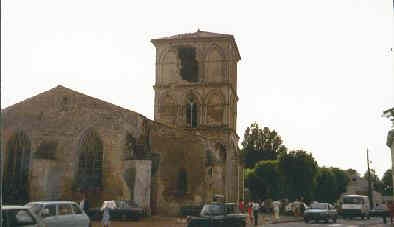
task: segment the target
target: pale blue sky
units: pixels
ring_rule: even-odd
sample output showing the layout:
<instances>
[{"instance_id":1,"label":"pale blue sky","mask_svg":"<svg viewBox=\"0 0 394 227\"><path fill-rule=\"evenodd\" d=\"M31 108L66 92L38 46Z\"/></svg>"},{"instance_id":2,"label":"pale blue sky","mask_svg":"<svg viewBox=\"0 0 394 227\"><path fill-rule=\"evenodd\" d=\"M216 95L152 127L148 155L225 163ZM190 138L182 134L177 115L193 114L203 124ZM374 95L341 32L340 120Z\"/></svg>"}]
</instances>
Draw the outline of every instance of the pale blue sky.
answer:
<instances>
[{"instance_id":1,"label":"pale blue sky","mask_svg":"<svg viewBox=\"0 0 394 227\"><path fill-rule=\"evenodd\" d=\"M91 0L4 0L2 4L1 99L3 108L61 84L67 87L135 111L153 119L153 88L155 73L155 49L149 39L181 33L195 32L199 28L205 31L234 34L242 58L238 65L238 124L237 131L242 141L244 129L254 121L261 125L276 129L289 149L302 149L312 152L320 165L353 168L363 173L366 169L366 148L371 150L372 167L381 175L391 166L389 149L385 145L386 136L391 122L381 117L382 111L394 106L394 78L392 71L393 8L391 0L296 0L224 1L145 1L113 0L109 1Z\"/></svg>"}]
</instances>

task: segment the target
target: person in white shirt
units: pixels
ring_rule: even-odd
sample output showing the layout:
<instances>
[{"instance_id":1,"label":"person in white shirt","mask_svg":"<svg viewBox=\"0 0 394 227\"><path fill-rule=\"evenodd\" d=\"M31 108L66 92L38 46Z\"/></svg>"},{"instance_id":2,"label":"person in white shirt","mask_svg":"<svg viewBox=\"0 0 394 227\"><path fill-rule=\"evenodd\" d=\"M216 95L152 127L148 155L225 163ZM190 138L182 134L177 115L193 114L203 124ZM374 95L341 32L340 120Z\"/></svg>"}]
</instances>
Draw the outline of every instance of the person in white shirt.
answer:
<instances>
[{"instance_id":1,"label":"person in white shirt","mask_svg":"<svg viewBox=\"0 0 394 227\"><path fill-rule=\"evenodd\" d=\"M274 216L275 221L278 221L280 217L279 218L280 206L280 202L278 201L274 201L272 204L273 208Z\"/></svg>"},{"instance_id":2,"label":"person in white shirt","mask_svg":"<svg viewBox=\"0 0 394 227\"><path fill-rule=\"evenodd\" d=\"M252 208L253 208L254 223L257 227L258 223L258 212L260 208L260 206L257 202L253 202Z\"/></svg>"}]
</instances>

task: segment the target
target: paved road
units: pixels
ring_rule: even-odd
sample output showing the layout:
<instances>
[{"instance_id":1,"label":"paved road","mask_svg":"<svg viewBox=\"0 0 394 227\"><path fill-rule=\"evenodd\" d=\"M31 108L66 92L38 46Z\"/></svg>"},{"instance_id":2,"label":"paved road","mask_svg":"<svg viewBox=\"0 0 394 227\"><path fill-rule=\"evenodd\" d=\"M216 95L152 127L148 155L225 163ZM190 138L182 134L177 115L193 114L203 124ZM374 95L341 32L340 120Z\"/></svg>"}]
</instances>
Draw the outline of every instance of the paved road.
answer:
<instances>
[{"instance_id":1,"label":"paved road","mask_svg":"<svg viewBox=\"0 0 394 227\"><path fill-rule=\"evenodd\" d=\"M394 227L394 225L389 225L391 224L384 225L381 218L372 218L369 220L362 220L358 219L348 220L338 219L336 223L327 223L329 224L321 223L311 223L307 224L301 221L297 222L258 225L258 227L390 227L388 226ZM177 222L177 218L147 218L137 222L113 222L111 227L186 227L186 224ZM93 227L100 227L102 226L100 222L93 222ZM254 227L254 225L247 225L247 227Z\"/></svg>"},{"instance_id":2,"label":"paved road","mask_svg":"<svg viewBox=\"0 0 394 227\"><path fill-rule=\"evenodd\" d=\"M341 219L337 220L337 223L316 223L312 222L308 224L307 224L303 222L295 222L285 223L271 224L262 225L260 226L269 227L309 227L307 226L314 227L366 227L383 227L394 226L394 225L387 224L383 224L383 222L382 218L372 218L369 220L359 220L361 219L345 220Z\"/></svg>"}]
</instances>

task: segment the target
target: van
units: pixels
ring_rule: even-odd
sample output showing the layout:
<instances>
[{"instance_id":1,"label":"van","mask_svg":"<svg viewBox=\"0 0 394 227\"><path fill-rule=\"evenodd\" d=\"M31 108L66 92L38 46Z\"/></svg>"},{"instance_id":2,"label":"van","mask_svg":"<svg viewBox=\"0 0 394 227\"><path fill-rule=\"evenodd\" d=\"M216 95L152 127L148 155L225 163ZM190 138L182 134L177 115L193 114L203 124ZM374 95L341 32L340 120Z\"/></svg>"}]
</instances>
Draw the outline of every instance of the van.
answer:
<instances>
[{"instance_id":1,"label":"van","mask_svg":"<svg viewBox=\"0 0 394 227\"><path fill-rule=\"evenodd\" d=\"M369 200L368 196L358 195L344 195L342 198L341 213L343 217L344 218L361 217L363 220L365 217L369 219L369 212L370 208L369 204Z\"/></svg>"}]
</instances>

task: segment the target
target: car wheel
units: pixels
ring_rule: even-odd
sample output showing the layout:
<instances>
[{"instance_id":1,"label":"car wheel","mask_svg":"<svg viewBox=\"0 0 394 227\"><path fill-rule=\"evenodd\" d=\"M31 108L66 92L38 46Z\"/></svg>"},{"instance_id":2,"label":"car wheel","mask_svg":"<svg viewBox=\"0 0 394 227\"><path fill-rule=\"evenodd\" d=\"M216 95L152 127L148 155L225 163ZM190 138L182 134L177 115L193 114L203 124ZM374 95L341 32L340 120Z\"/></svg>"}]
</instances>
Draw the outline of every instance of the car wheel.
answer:
<instances>
[{"instance_id":1,"label":"car wheel","mask_svg":"<svg viewBox=\"0 0 394 227\"><path fill-rule=\"evenodd\" d=\"M304 222L307 223L309 223L309 219L308 218L304 218Z\"/></svg>"}]
</instances>

